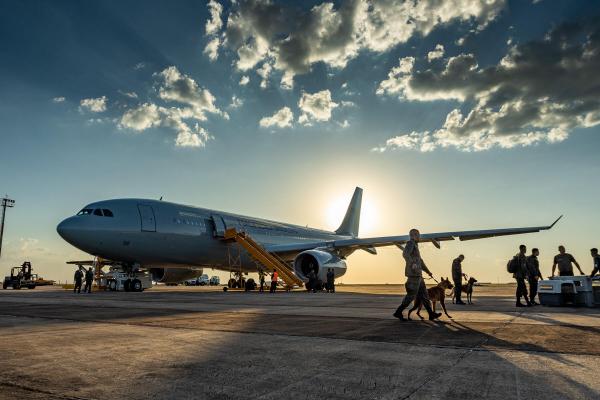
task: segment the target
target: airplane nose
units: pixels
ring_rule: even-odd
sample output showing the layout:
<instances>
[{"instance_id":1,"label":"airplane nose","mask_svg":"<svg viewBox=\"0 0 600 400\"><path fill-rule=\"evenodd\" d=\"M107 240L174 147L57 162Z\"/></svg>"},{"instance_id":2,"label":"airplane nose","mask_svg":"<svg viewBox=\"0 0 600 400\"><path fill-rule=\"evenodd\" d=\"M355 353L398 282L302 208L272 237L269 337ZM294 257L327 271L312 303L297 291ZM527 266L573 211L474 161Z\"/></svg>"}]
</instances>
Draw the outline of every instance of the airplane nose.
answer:
<instances>
[{"instance_id":1,"label":"airplane nose","mask_svg":"<svg viewBox=\"0 0 600 400\"><path fill-rule=\"evenodd\" d=\"M75 224L72 217L66 219L59 223L56 229L58 234L67 242L72 243L73 239L76 235L76 231Z\"/></svg>"}]
</instances>

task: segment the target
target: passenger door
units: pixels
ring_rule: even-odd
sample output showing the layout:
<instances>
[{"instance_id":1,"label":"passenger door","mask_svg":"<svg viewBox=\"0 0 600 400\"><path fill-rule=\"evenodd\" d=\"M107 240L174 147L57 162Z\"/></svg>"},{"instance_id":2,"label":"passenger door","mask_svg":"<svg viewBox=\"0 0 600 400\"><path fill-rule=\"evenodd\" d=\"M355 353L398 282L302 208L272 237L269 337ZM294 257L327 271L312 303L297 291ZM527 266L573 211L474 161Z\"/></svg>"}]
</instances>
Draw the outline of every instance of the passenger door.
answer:
<instances>
[{"instance_id":1,"label":"passenger door","mask_svg":"<svg viewBox=\"0 0 600 400\"><path fill-rule=\"evenodd\" d=\"M141 222L141 231L152 232L156 232L156 224L155 215L152 206L143 204L138 204L138 208L140 216Z\"/></svg>"}]
</instances>

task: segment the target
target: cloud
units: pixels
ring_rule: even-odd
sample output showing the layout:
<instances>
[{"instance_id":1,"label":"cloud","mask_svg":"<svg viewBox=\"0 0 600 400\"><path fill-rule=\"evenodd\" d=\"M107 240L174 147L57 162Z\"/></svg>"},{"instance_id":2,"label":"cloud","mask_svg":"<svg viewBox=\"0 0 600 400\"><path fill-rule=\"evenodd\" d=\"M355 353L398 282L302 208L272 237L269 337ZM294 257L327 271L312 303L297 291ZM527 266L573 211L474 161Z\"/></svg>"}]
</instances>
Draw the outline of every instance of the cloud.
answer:
<instances>
[{"instance_id":1,"label":"cloud","mask_svg":"<svg viewBox=\"0 0 600 400\"><path fill-rule=\"evenodd\" d=\"M202 121L206 120L205 112L223 114L214 104L215 98L208 89L200 88L196 82L188 76L181 73L175 66L171 66L156 75L163 80L158 91L159 97L164 100L178 102L190 106L195 118Z\"/></svg>"},{"instance_id":2,"label":"cloud","mask_svg":"<svg viewBox=\"0 0 600 400\"><path fill-rule=\"evenodd\" d=\"M223 46L232 50L235 58L234 64L238 70L246 71L266 62L286 76L281 85L289 89L295 75L307 73L313 64L321 62L335 68L343 68L362 51L385 52L417 35L427 35L438 26L456 22L471 23L480 31L505 8L506 0L462 0L451 2L443 2L439 0L407 1L402 2L390 0L349 0L336 5L332 2L325 1L306 10L299 10L297 5L281 5L268 0L247 0L233 3L226 18Z\"/></svg>"},{"instance_id":3,"label":"cloud","mask_svg":"<svg viewBox=\"0 0 600 400\"><path fill-rule=\"evenodd\" d=\"M221 18L221 14L223 10L223 6L216 1L210 0L207 5L209 12L210 16L206 23L205 28L205 34L210 35L218 33L222 27L223 23Z\"/></svg>"},{"instance_id":4,"label":"cloud","mask_svg":"<svg viewBox=\"0 0 600 400\"><path fill-rule=\"evenodd\" d=\"M203 52L205 54L208 56L210 61L216 61L218 57L218 51L220 44L220 40L217 36L208 42Z\"/></svg>"},{"instance_id":5,"label":"cloud","mask_svg":"<svg viewBox=\"0 0 600 400\"><path fill-rule=\"evenodd\" d=\"M269 127L276 126L280 128L291 127L294 117L292 112L289 107L284 107L269 117L263 117L259 122L260 127Z\"/></svg>"},{"instance_id":6,"label":"cloud","mask_svg":"<svg viewBox=\"0 0 600 400\"><path fill-rule=\"evenodd\" d=\"M133 92L127 92L119 90L119 93L125 96L133 99L137 99L138 97L137 93L132 91Z\"/></svg>"},{"instance_id":7,"label":"cloud","mask_svg":"<svg viewBox=\"0 0 600 400\"><path fill-rule=\"evenodd\" d=\"M434 50L428 52L427 58L429 62L436 59L442 58L444 55L444 46L441 44L437 44Z\"/></svg>"},{"instance_id":8,"label":"cloud","mask_svg":"<svg viewBox=\"0 0 600 400\"><path fill-rule=\"evenodd\" d=\"M243 104L244 103L243 100L234 95L235 96L232 96L231 102L228 107L229 108L233 109L241 107Z\"/></svg>"},{"instance_id":9,"label":"cloud","mask_svg":"<svg viewBox=\"0 0 600 400\"><path fill-rule=\"evenodd\" d=\"M131 109L125 112L121 118L119 125L123 128L128 128L140 132L152 127L157 126L161 123L161 116L158 108L155 104L145 103L134 109Z\"/></svg>"},{"instance_id":10,"label":"cloud","mask_svg":"<svg viewBox=\"0 0 600 400\"><path fill-rule=\"evenodd\" d=\"M65 97L61 96L59 97L55 97L51 100L55 103L60 103L65 101L66 99Z\"/></svg>"},{"instance_id":11,"label":"cloud","mask_svg":"<svg viewBox=\"0 0 600 400\"><path fill-rule=\"evenodd\" d=\"M448 114L443 127L424 135L435 147L454 147L467 151L487 150L493 147L509 148L532 145L543 142L555 143L566 140L573 129L579 127L591 127L600 124L600 75L600 22L596 21L586 24L564 24L549 32L543 40L514 45L498 64L482 68L473 54L461 54L449 58L443 66L423 71L397 67L392 70L385 81L381 82L377 94L392 94L404 99L414 101L449 100L461 102L465 111L455 109ZM405 147L391 143L391 147Z\"/></svg>"},{"instance_id":12,"label":"cloud","mask_svg":"<svg viewBox=\"0 0 600 400\"><path fill-rule=\"evenodd\" d=\"M94 98L82 99L80 102L80 109L86 109L91 112L97 113L106 111L107 96L103 96L98 98Z\"/></svg>"},{"instance_id":13,"label":"cloud","mask_svg":"<svg viewBox=\"0 0 600 400\"><path fill-rule=\"evenodd\" d=\"M215 106L215 98L208 89L202 88L190 77L180 72L174 65L154 75L158 80L155 86L158 99L167 102L178 103L182 106L169 106L159 105L153 102L148 102L126 110L121 117L118 124L119 128L132 130L136 132L141 132L154 127L161 127L170 129L176 132L175 145L179 147L203 147L214 137L204 128L199 123L207 120L207 113L217 114L224 118L229 119L228 114ZM241 106L241 101L234 96L232 105Z\"/></svg>"},{"instance_id":14,"label":"cloud","mask_svg":"<svg viewBox=\"0 0 600 400\"><path fill-rule=\"evenodd\" d=\"M302 112L301 116L299 118L299 122L303 124L307 124L313 121L325 122L331 119L332 110L338 106L338 104L332 101L330 90L324 90L322 91L311 94L303 92L299 101L298 106Z\"/></svg>"},{"instance_id":15,"label":"cloud","mask_svg":"<svg viewBox=\"0 0 600 400\"><path fill-rule=\"evenodd\" d=\"M262 79L260 85L261 88L266 88L268 84L268 80L271 72L272 70L272 66L268 63L264 63L261 68L257 69L257 73Z\"/></svg>"},{"instance_id":16,"label":"cloud","mask_svg":"<svg viewBox=\"0 0 600 400\"><path fill-rule=\"evenodd\" d=\"M248 76L242 76L239 82L240 87L241 86L245 86L249 83L250 79Z\"/></svg>"}]
</instances>

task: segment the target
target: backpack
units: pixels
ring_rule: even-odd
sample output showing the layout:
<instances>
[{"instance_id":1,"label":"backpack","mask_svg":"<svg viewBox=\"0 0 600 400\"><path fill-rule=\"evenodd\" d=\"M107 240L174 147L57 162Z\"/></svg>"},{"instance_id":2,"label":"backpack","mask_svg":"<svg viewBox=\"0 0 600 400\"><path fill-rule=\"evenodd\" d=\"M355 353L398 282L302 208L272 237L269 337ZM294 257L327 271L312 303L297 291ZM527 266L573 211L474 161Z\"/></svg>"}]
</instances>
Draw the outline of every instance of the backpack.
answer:
<instances>
[{"instance_id":1,"label":"backpack","mask_svg":"<svg viewBox=\"0 0 600 400\"><path fill-rule=\"evenodd\" d=\"M514 257L508 261L507 266L507 272L513 274L517 272L519 267L519 262L516 256Z\"/></svg>"}]
</instances>

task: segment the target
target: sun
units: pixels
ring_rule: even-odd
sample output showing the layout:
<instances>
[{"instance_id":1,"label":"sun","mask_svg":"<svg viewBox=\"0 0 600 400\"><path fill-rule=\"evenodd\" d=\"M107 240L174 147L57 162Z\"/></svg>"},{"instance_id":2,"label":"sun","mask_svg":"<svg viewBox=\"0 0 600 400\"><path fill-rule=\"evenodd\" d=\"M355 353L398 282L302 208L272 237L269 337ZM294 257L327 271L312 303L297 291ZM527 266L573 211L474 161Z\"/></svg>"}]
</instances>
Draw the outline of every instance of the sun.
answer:
<instances>
[{"instance_id":1,"label":"sun","mask_svg":"<svg viewBox=\"0 0 600 400\"><path fill-rule=\"evenodd\" d=\"M361 208L361 212L359 230L359 236L363 237L373 234L377 226L378 213L376 205L367 197L363 197ZM328 205L326 213L327 229L334 230L338 228L342 221L346 212L350 199L348 196L341 196L332 200Z\"/></svg>"}]
</instances>

